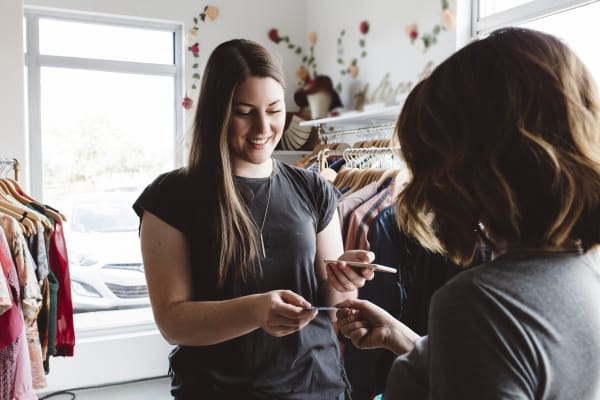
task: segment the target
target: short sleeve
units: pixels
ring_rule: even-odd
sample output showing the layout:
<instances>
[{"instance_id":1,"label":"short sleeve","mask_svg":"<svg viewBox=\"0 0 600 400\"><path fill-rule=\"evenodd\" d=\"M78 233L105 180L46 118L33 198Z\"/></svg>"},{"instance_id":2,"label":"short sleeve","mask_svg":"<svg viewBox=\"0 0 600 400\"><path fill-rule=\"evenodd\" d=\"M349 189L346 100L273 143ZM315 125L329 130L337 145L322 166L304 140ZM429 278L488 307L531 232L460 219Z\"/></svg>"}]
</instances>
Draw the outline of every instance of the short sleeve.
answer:
<instances>
[{"instance_id":1,"label":"short sleeve","mask_svg":"<svg viewBox=\"0 0 600 400\"><path fill-rule=\"evenodd\" d=\"M189 230L189 216L186 210L189 210L188 200L190 196L186 194L186 186L187 176L179 169L159 175L153 182L148 185L133 204L133 209L140 218L140 223L142 218L144 211L148 211L176 229L185 233Z\"/></svg>"},{"instance_id":2,"label":"short sleeve","mask_svg":"<svg viewBox=\"0 0 600 400\"><path fill-rule=\"evenodd\" d=\"M315 193L317 194L316 198L318 214L317 232L320 232L328 226L337 210L338 201L341 193L329 182L319 175L315 173L316 179L316 188Z\"/></svg>"}]
</instances>

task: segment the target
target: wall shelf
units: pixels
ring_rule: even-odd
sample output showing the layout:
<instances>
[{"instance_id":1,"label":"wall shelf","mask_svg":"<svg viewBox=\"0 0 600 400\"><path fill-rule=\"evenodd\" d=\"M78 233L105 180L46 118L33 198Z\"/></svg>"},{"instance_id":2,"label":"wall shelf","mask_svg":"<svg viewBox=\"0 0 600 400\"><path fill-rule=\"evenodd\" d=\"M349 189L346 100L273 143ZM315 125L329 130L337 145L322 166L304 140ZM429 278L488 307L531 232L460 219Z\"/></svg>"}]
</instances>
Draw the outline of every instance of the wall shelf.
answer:
<instances>
[{"instance_id":1,"label":"wall shelf","mask_svg":"<svg viewBox=\"0 0 600 400\"><path fill-rule=\"evenodd\" d=\"M302 126L317 126L325 132L329 131L355 129L367 126L373 126L391 124L395 124L401 109L402 105L392 105L394 106L381 107L370 109L363 111L352 111L333 117L329 117L318 119L303 121L298 125Z\"/></svg>"},{"instance_id":2,"label":"wall shelf","mask_svg":"<svg viewBox=\"0 0 600 400\"><path fill-rule=\"evenodd\" d=\"M351 111L338 116L304 121L299 124L301 126L316 126L321 143L337 142L342 141L350 145L352 145L357 142L373 138L386 139L391 138L396 121L403 105L399 104L398 105L388 106L373 107L363 111Z\"/></svg>"}]
</instances>

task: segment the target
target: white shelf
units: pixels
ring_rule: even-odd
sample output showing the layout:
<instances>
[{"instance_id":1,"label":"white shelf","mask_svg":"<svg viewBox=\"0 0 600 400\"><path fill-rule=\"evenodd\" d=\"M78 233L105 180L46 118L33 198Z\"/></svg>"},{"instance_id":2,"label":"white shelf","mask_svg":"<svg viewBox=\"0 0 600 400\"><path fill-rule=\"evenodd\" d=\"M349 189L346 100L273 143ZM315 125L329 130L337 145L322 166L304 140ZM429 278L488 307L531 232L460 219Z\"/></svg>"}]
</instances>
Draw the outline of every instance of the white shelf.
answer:
<instances>
[{"instance_id":1,"label":"white shelf","mask_svg":"<svg viewBox=\"0 0 600 400\"><path fill-rule=\"evenodd\" d=\"M304 121L300 122L299 126L320 126L326 129L326 127L333 128L350 129L368 126L374 126L388 124L394 124L401 110L401 105L393 105L395 106L382 107L364 111L351 111L338 116Z\"/></svg>"}]
</instances>

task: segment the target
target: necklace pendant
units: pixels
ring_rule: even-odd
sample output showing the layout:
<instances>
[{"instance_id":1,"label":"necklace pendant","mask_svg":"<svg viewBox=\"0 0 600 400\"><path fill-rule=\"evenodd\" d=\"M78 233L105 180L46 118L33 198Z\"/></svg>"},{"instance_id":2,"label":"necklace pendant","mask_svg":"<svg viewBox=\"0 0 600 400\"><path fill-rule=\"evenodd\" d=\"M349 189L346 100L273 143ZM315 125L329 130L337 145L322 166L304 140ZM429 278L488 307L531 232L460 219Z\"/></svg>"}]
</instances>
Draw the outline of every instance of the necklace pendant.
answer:
<instances>
[{"instance_id":1,"label":"necklace pendant","mask_svg":"<svg viewBox=\"0 0 600 400\"><path fill-rule=\"evenodd\" d=\"M264 241L262 233L260 233L260 240L262 249L263 257L264 258L266 258L266 253L265 248Z\"/></svg>"}]
</instances>

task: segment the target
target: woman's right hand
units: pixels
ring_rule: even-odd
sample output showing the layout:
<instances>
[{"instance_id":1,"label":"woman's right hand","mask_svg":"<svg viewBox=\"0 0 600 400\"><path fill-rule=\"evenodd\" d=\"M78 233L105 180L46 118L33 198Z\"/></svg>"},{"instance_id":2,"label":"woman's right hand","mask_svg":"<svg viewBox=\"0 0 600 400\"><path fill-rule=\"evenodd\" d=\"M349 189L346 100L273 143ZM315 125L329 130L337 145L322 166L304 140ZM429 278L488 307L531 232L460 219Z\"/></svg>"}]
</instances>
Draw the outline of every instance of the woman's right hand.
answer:
<instances>
[{"instance_id":1,"label":"woman's right hand","mask_svg":"<svg viewBox=\"0 0 600 400\"><path fill-rule=\"evenodd\" d=\"M289 290L275 290L259 295L256 299L254 311L259 325L264 331L273 336L278 337L285 336L300 330L313 320L318 314L318 310L308 310L312 305L301 296Z\"/></svg>"},{"instance_id":2,"label":"woman's right hand","mask_svg":"<svg viewBox=\"0 0 600 400\"><path fill-rule=\"evenodd\" d=\"M336 305L342 309L337 311L337 323L340 330L343 335L351 340L354 346L361 349L385 348L397 354L402 354L412 350L414 343L419 337L416 333L399 321L385 310L370 302L365 300L348 300Z\"/></svg>"}]
</instances>

